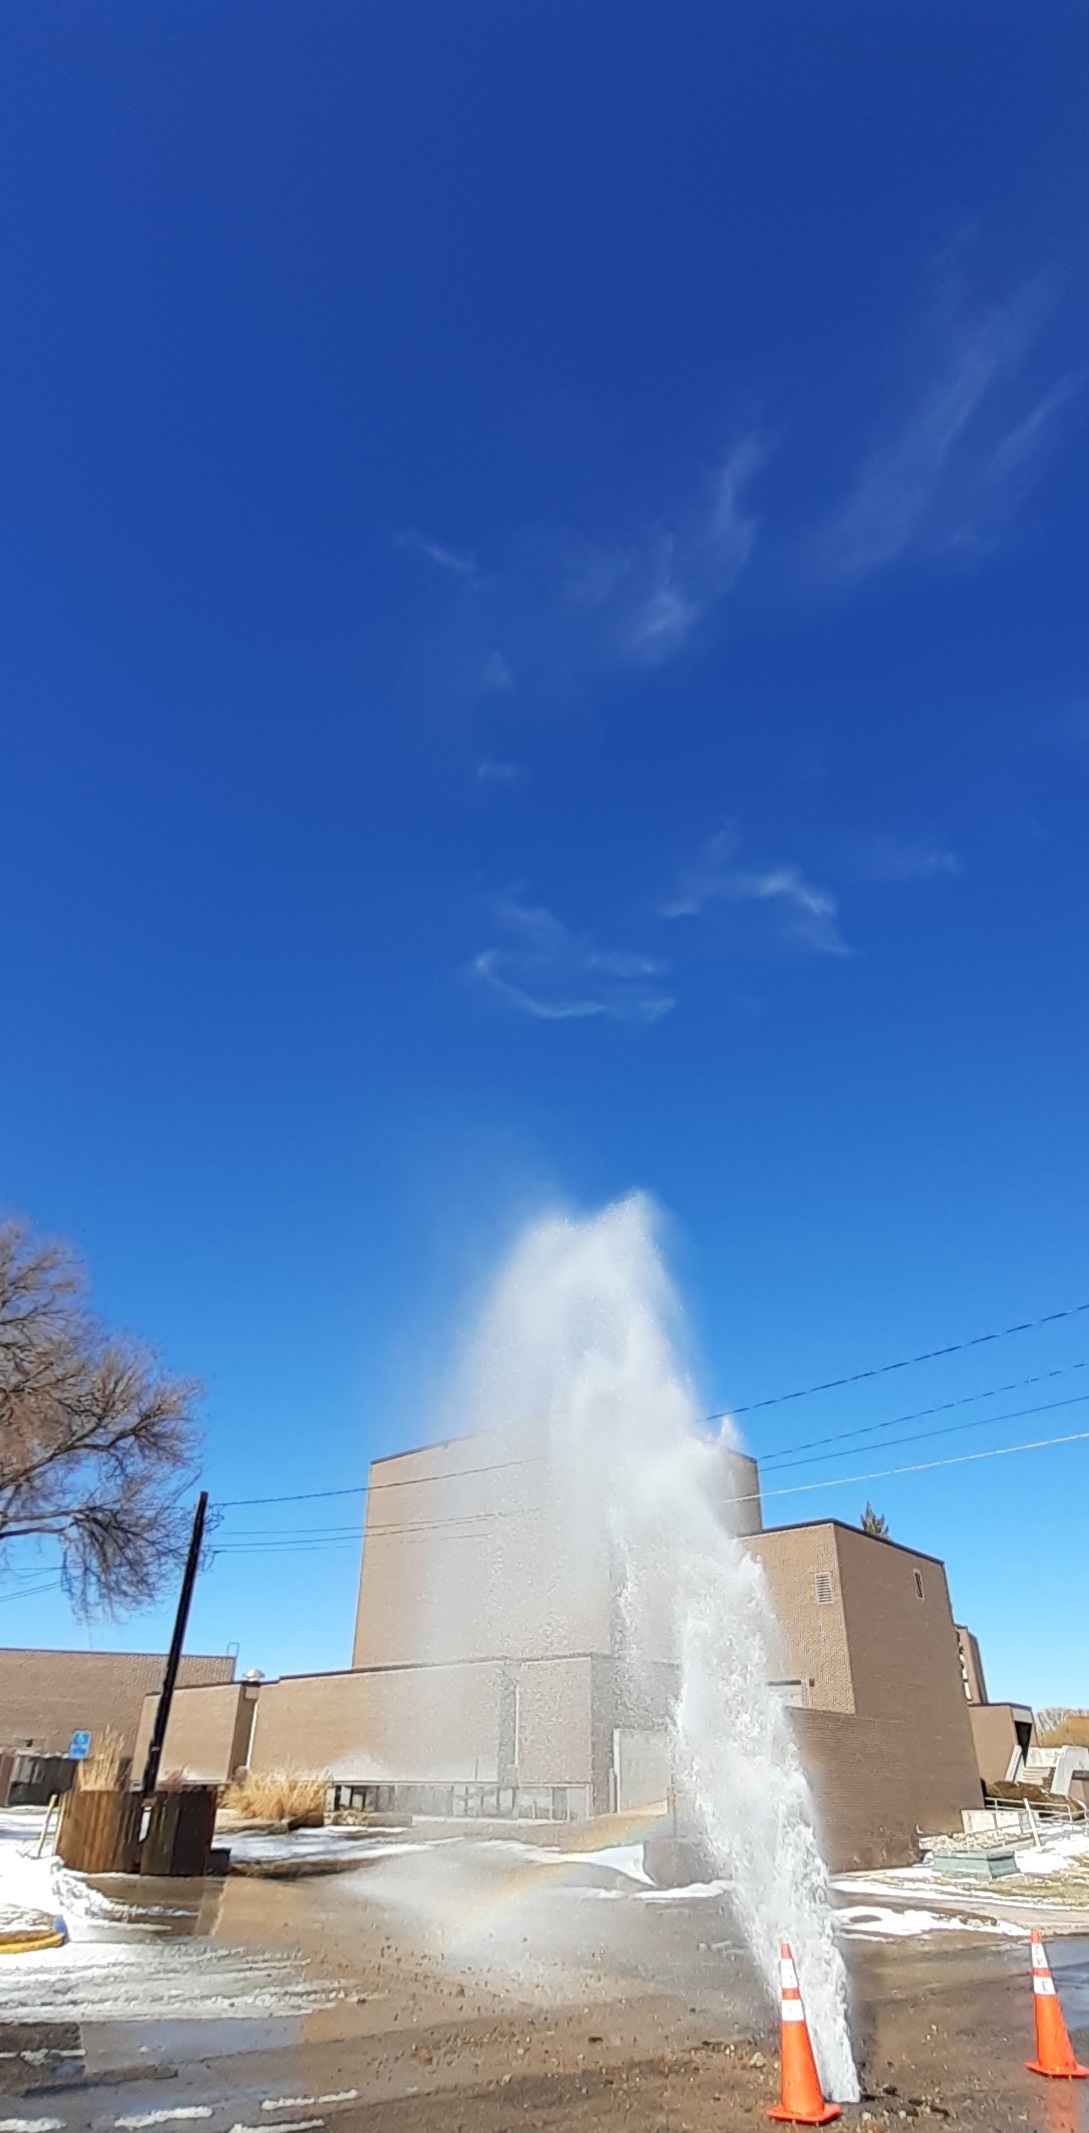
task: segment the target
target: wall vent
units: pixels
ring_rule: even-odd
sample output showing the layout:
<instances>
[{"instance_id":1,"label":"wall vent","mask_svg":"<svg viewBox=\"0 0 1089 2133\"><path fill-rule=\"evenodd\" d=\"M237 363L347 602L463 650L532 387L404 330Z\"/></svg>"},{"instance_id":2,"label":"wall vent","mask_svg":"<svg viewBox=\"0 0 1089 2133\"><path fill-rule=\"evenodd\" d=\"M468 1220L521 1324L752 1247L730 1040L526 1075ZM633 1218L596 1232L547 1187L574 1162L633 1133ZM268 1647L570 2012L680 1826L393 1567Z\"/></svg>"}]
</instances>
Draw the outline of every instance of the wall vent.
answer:
<instances>
[{"instance_id":1,"label":"wall vent","mask_svg":"<svg viewBox=\"0 0 1089 2133\"><path fill-rule=\"evenodd\" d=\"M833 1588L831 1574L825 1571L817 1571L814 1576L815 1597L817 1602L821 1604L830 1604L833 1600Z\"/></svg>"}]
</instances>

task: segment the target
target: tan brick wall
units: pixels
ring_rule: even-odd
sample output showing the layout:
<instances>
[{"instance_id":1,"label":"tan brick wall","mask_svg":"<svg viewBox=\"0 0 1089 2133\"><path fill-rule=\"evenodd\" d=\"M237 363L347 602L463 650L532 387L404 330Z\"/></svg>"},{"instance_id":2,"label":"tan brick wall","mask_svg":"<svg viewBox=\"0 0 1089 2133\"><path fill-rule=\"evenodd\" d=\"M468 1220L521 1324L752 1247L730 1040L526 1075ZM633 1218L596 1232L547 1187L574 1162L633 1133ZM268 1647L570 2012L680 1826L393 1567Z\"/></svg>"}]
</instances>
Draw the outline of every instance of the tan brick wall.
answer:
<instances>
[{"instance_id":1,"label":"tan brick wall","mask_svg":"<svg viewBox=\"0 0 1089 2133\"><path fill-rule=\"evenodd\" d=\"M333 1777L434 1782L496 1781L502 1665L493 1662L444 1667L290 1677L261 1686L250 1761L255 1771L289 1767L328 1771Z\"/></svg>"},{"instance_id":2,"label":"tan brick wall","mask_svg":"<svg viewBox=\"0 0 1089 2133\"><path fill-rule=\"evenodd\" d=\"M247 1763L257 1688L234 1682L211 1686L179 1687L173 1699L160 1766L161 1779L180 1776L191 1781L220 1784L228 1782L238 1767ZM149 1745L158 1699L156 1694L144 1699L133 1758L134 1775L142 1772Z\"/></svg>"},{"instance_id":3,"label":"tan brick wall","mask_svg":"<svg viewBox=\"0 0 1089 2133\"><path fill-rule=\"evenodd\" d=\"M911 1863L918 1857L915 1834L917 1824L930 1833L961 1828L960 1807L980 1805L979 1780L966 1793L958 1783L951 1798L947 1774L928 1760L909 1718L875 1718L814 1711L793 1711L789 1716L813 1795L824 1857L832 1872Z\"/></svg>"},{"instance_id":4,"label":"tan brick wall","mask_svg":"<svg viewBox=\"0 0 1089 2133\"><path fill-rule=\"evenodd\" d=\"M567 1658L553 1661L493 1662L295 1677L261 1685L250 1756L255 1771L283 1767L325 1769L334 1777L409 1782L509 1782L499 1768L503 1701L517 1688L518 1776L522 1784L590 1783L591 1660ZM513 1719L507 1755L514 1753Z\"/></svg>"},{"instance_id":5,"label":"tan brick wall","mask_svg":"<svg viewBox=\"0 0 1089 2133\"><path fill-rule=\"evenodd\" d=\"M791 1714L812 1777L832 1863L840 1866L903 1863L913 1858L915 1825L934 1831L959 1828L961 1809L980 1805L979 1777L944 1569L936 1560L832 1522L765 1532L745 1543L763 1561L781 1628L780 1678L809 1680L810 1708ZM818 1572L831 1581L832 1601L823 1604L815 1597Z\"/></svg>"},{"instance_id":6,"label":"tan brick wall","mask_svg":"<svg viewBox=\"0 0 1089 2133\"><path fill-rule=\"evenodd\" d=\"M123 1737L127 1754L133 1752L144 1696L161 1688L166 1655L0 1648L0 1749L22 1746L28 1738L40 1754L65 1754L75 1731L88 1728L94 1735L110 1727ZM231 1682L236 1664L231 1656L193 1655L182 1658L179 1679L182 1684Z\"/></svg>"},{"instance_id":7,"label":"tan brick wall","mask_svg":"<svg viewBox=\"0 0 1089 2133\"><path fill-rule=\"evenodd\" d=\"M834 1524L769 1529L746 1540L745 1547L762 1562L781 1638L773 1657L773 1679L801 1680L812 1708L849 1713L856 1707ZM828 1580L829 1601L817 1600L818 1577Z\"/></svg>"}]
</instances>

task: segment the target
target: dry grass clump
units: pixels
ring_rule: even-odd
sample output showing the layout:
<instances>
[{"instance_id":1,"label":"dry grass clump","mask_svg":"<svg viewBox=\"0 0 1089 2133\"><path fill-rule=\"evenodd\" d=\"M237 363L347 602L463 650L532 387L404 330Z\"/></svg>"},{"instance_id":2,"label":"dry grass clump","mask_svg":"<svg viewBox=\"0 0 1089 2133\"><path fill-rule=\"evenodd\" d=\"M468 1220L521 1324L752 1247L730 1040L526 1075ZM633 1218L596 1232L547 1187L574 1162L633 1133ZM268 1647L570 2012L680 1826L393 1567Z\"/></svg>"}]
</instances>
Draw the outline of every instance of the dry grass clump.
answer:
<instances>
[{"instance_id":1,"label":"dry grass clump","mask_svg":"<svg viewBox=\"0 0 1089 2133\"><path fill-rule=\"evenodd\" d=\"M1065 1745L1089 1746L1089 1711L1054 1707L1039 1711L1036 1720L1036 1739L1041 1747L1057 1747Z\"/></svg>"},{"instance_id":2,"label":"dry grass clump","mask_svg":"<svg viewBox=\"0 0 1089 2133\"><path fill-rule=\"evenodd\" d=\"M247 1820L296 1822L319 1826L324 1822L325 1793L330 1780L327 1773L283 1768L264 1772L250 1772L226 1788L221 1797L221 1806L227 1812Z\"/></svg>"},{"instance_id":3,"label":"dry grass clump","mask_svg":"<svg viewBox=\"0 0 1089 2133\"><path fill-rule=\"evenodd\" d=\"M122 1736L112 1728L107 1727L93 1737L92 1750L77 1766L75 1782L80 1790L118 1790L129 1775L130 1759L126 1754Z\"/></svg>"}]
</instances>

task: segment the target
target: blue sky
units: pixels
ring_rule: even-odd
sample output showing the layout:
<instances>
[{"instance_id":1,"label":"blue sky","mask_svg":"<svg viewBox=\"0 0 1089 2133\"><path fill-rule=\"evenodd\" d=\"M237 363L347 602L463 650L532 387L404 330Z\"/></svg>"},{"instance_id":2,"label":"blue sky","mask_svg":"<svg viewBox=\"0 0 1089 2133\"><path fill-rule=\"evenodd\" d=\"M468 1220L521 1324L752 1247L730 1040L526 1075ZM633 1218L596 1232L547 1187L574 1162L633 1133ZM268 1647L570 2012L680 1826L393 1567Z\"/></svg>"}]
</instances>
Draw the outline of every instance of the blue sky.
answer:
<instances>
[{"instance_id":1,"label":"blue sky","mask_svg":"<svg viewBox=\"0 0 1089 2133\"><path fill-rule=\"evenodd\" d=\"M84 4L10 5L0 30L3 834L4 954L0 1200L85 1251L101 1308L206 1380L207 1481L219 1499L361 1484L368 1459L432 1431L450 1355L518 1222L555 1200L586 1208L638 1186L660 1199L710 1407L747 1402L1086 1302L1086 811L1089 764L1084 562L1087 470L1085 12L1074 5L656 4L619 0ZM1084 1640L1062 1578L1041 1639L1038 1572L1083 1552L1089 1443L775 1500L776 1516L857 1515L869 1493L902 1539L947 1558L955 1608L980 1634L993 1694L1089 1704ZM885 1379L749 1417L751 1447L766 1452L983 1393L980 1403L882 1436L973 1420L963 1434L790 1472L796 1484L1088 1428L1089 1313ZM194 1608L192 1639L273 1671L347 1663L358 1542L281 1542L360 1523L362 1499L230 1512ZM86 1631L25 1559L0 1601L6 1641L149 1645L165 1635L166 1612Z\"/></svg>"}]
</instances>

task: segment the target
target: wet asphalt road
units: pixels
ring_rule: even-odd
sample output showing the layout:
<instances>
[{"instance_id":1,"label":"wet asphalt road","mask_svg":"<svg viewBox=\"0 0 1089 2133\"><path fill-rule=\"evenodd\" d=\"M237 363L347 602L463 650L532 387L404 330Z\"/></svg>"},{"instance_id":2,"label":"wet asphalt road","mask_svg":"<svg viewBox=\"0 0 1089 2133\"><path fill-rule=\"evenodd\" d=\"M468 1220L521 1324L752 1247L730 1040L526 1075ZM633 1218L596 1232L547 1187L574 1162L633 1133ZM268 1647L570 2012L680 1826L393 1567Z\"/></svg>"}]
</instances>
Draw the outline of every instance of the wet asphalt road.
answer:
<instances>
[{"instance_id":1,"label":"wet asphalt road","mask_svg":"<svg viewBox=\"0 0 1089 2133\"><path fill-rule=\"evenodd\" d=\"M547 1864L510 1849L459 1841L325 1879L290 1882L230 1879L205 1936L176 1931L80 1943L62 1965L43 1956L12 1959L0 1975L0 2133L135 2133L144 2128L322 2127L333 2133L430 2133L502 2133L538 2124L559 2133L621 2121L630 2133L694 2133L759 2122L775 2091L776 2024L723 1895L703 1892L659 1901L604 1869ZM852 2024L869 2098L851 2114L881 2125L939 2113L965 2125L1039 2127L1042 2133L1089 2133L1088 2084L1044 2084L1023 2071L1031 2043L1032 2007L1025 1942L950 1932L911 1942L846 1944L853 1994ZM1053 1941L1052 1960L1068 2024L1084 2058L1089 2047L1089 1940Z\"/></svg>"}]
</instances>

